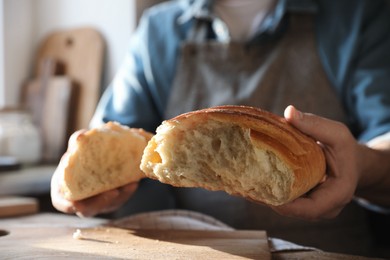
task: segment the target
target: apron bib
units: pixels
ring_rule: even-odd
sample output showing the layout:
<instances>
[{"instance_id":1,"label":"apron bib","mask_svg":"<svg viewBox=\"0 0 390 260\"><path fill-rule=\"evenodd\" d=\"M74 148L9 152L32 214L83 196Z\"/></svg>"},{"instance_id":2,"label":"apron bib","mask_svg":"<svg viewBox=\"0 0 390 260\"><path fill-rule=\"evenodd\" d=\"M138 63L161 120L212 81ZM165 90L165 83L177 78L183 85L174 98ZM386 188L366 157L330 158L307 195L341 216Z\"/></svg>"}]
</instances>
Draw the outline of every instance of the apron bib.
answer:
<instances>
[{"instance_id":1,"label":"apron bib","mask_svg":"<svg viewBox=\"0 0 390 260\"><path fill-rule=\"evenodd\" d=\"M282 36L262 43L247 45L239 43L222 43L206 41L204 36L207 26L197 25L190 40L183 45L176 75L164 118L168 119L185 112L220 105L246 105L259 107L282 116L285 108L292 104L302 111L309 112L346 123L346 115L335 91L331 86L323 68L316 49L313 15L289 15L288 28ZM323 249L336 250L335 245L341 251L349 250L353 252L358 248L364 251L368 246L369 237L366 225L364 210L354 204L348 205L338 218L331 221L314 223L292 219L280 216L268 208L222 192L214 192L193 188L175 188L177 207L207 213L236 228L245 229L260 229L267 230L267 234L307 245L319 246ZM335 230L334 226L345 226L343 230ZM358 237L360 241L354 241L354 237Z\"/></svg>"},{"instance_id":2,"label":"apron bib","mask_svg":"<svg viewBox=\"0 0 390 260\"><path fill-rule=\"evenodd\" d=\"M294 15L289 18L289 28L282 37L259 44L247 45L235 42L223 43L202 40L200 34L205 33L198 26L193 36L193 40L183 44L177 71L165 114L165 118L171 118L182 113L203 108L220 105L246 105L258 107L282 115L284 110L288 105L292 104L302 111L314 113L325 117L344 122L346 117L335 90L331 87L322 65L316 49L314 26L311 15Z\"/></svg>"}]
</instances>

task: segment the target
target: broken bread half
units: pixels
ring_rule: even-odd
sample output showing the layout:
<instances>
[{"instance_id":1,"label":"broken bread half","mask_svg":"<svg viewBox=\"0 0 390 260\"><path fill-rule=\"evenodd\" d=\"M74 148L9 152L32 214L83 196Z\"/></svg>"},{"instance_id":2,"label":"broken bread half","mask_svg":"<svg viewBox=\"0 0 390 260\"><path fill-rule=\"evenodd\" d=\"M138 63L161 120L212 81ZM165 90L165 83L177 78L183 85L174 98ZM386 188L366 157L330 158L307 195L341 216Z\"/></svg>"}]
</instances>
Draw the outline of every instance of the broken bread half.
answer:
<instances>
[{"instance_id":1,"label":"broken bread half","mask_svg":"<svg viewBox=\"0 0 390 260\"><path fill-rule=\"evenodd\" d=\"M76 137L71 145L70 143L64 163L64 173L61 188L62 193L66 199L74 201L81 200L124 185L129 183L138 181L146 176L143 173L140 169L140 164L143 151L149 141L153 135L141 129L124 126L116 122L109 122L99 127L94 128L82 133Z\"/></svg>"},{"instance_id":2,"label":"broken bread half","mask_svg":"<svg viewBox=\"0 0 390 260\"><path fill-rule=\"evenodd\" d=\"M157 129L157 133L149 142L144 152L141 163L141 168L146 176L174 186L183 187L199 187L211 190L222 190L230 194L244 197L251 200L270 205L281 205L291 201L307 192L319 183L324 178L326 165L322 149L315 141L292 126L283 118L269 112L257 108L241 106L220 106L186 113L165 121Z\"/></svg>"}]
</instances>

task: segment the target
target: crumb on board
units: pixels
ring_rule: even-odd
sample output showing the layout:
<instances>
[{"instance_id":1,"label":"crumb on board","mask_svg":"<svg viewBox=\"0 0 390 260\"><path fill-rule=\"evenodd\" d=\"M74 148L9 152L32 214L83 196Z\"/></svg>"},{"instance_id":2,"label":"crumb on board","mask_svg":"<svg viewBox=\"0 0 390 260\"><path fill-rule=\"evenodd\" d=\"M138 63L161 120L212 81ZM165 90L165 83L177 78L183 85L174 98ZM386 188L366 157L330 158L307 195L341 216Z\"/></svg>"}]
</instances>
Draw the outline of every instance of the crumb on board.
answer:
<instances>
[{"instance_id":1,"label":"crumb on board","mask_svg":"<svg viewBox=\"0 0 390 260\"><path fill-rule=\"evenodd\" d=\"M80 229L77 229L73 234L73 239L83 239L83 237Z\"/></svg>"}]
</instances>

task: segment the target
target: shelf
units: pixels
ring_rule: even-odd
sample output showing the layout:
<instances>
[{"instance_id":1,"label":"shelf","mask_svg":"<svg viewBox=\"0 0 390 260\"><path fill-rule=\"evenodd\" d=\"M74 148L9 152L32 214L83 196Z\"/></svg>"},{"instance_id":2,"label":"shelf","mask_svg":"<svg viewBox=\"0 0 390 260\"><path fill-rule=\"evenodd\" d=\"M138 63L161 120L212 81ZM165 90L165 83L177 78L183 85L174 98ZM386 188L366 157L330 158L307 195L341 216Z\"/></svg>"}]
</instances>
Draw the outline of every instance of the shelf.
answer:
<instances>
[{"instance_id":1,"label":"shelf","mask_svg":"<svg viewBox=\"0 0 390 260\"><path fill-rule=\"evenodd\" d=\"M25 166L18 170L6 171L0 172L0 196L7 195L32 195L50 193L50 185L51 177L56 169L57 165L38 165L36 166Z\"/></svg>"}]
</instances>

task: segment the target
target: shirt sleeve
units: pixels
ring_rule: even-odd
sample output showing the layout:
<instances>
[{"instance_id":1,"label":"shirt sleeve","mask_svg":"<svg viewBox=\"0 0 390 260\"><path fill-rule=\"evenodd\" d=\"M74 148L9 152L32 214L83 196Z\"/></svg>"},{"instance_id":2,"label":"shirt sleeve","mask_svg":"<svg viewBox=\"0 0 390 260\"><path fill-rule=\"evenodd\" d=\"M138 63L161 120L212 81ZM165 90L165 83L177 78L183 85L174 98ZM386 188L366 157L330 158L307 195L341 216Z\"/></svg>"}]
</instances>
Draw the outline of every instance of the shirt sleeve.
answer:
<instances>
[{"instance_id":1,"label":"shirt sleeve","mask_svg":"<svg viewBox=\"0 0 390 260\"><path fill-rule=\"evenodd\" d=\"M353 0L339 1L333 1L319 0L319 10L317 22L317 36L320 56L331 83L334 87L341 99L348 116L348 124L357 139L362 142L366 142L378 136L390 131L390 33L390 6L388 1L382 0L373 1L365 0L357 2Z\"/></svg>"},{"instance_id":2,"label":"shirt sleeve","mask_svg":"<svg viewBox=\"0 0 390 260\"><path fill-rule=\"evenodd\" d=\"M390 33L390 12L389 4L379 1L375 4L366 6L365 18L362 21L359 28L359 34L353 47L356 51L351 61L351 73L347 85L346 93L348 107L350 112L356 120L357 130L357 136L360 141L365 142L369 141L377 136L382 135L390 131Z\"/></svg>"},{"instance_id":3,"label":"shirt sleeve","mask_svg":"<svg viewBox=\"0 0 390 260\"><path fill-rule=\"evenodd\" d=\"M379 205L374 204L362 198L356 197L355 196L354 201L355 201L361 206L371 211L383 214L387 214L390 215L390 208L383 207Z\"/></svg>"},{"instance_id":4,"label":"shirt sleeve","mask_svg":"<svg viewBox=\"0 0 390 260\"><path fill-rule=\"evenodd\" d=\"M109 121L116 121L122 124L132 127L143 128L149 131L153 132L161 121L163 108L158 104L159 99L153 91L158 83L159 79L156 79L155 75L151 73L150 48L152 48L148 43L152 34L153 34L148 15L144 15L137 29L132 36L129 45L125 58L119 70L111 83L104 92L99 102L94 115L90 123L90 127L96 127L96 126ZM153 57L157 59L160 57Z\"/></svg>"},{"instance_id":5,"label":"shirt sleeve","mask_svg":"<svg viewBox=\"0 0 390 260\"><path fill-rule=\"evenodd\" d=\"M390 140L390 37L389 33L390 27L390 8L388 3L379 4L379 0L377 5L373 4L374 8L369 11L366 21L361 26L361 35L356 46L358 53L356 61L356 68L351 78L351 87L350 104L351 104L361 130L359 137L360 141L364 142L369 146L375 145L376 143ZM385 214L390 214L390 208L374 204L361 198L355 198L355 201L364 207L372 211Z\"/></svg>"},{"instance_id":6,"label":"shirt sleeve","mask_svg":"<svg viewBox=\"0 0 390 260\"><path fill-rule=\"evenodd\" d=\"M369 201L362 198L356 197L355 196L355 201L360 205L369 210L379 213L386 214L390 214L390 207L385 207L375 204L374 204ZM374 146L379 143L384 142L390 142L390 131L386 133L378 136L377 136L366 143L368 147Z\"/></svg>"},{"instance_id":7,"label":"shirt sleeve","mask_svg":"<svg viewBox=\"0 0 390 260\"><path fill-rule=\"evenodd\" d=\"M372 147L383 142L390 143L390 131L388 132L387 132L372 139L367 142L366 141L367 146Z\"/></svg>"},{"instance_id":8,"label":"shirt sleeve","mask_svg":"<svg viewBox=\"0 0 390 260\"><path fill-rule=\"evenodd\" d=\"M136 31L133 34L129 43L129 47L123 63L112 82L104 92L89 126L93 127L108 121L116 121L122 124L132 127L144 128L144 129L153 133L164 118L164 112L170 93L175 73L179 47L187 32L189 23L184 26L177 23L177 19L181 16L188 6L181 1L166 1L145 10Z\"/></svg>"}]
</instances>

